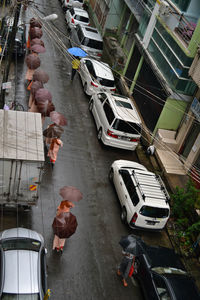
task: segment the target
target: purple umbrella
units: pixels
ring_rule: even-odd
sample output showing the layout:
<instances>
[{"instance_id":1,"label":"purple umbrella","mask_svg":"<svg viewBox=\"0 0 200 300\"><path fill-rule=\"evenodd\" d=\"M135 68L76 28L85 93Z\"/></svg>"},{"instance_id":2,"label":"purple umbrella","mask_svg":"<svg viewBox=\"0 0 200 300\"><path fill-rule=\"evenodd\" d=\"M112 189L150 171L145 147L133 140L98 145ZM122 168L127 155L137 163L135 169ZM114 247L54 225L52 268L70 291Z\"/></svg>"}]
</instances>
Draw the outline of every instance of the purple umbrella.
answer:
<instances>
[{"instance_id":1,"label":"purple umbrella","mask_svg":"<svg viewBox=\"0 0 200 300\"><path fill-rule=\"evenodd\" d=\"M81 192L75 187L71 186L65 186L60 189L59 193L62 197L64 199L72 202L75 201L79 201L81 200L83 196Z\"/></svg>"},{"instance_id":2,"label":"purple umbrella","mask_svg":"<svg viewBox=\"0 0 200 300\"><path fill-rule=\"evenodd\" d=\"M46 49L42 46L38 44L36 44L30 47L31 52L32 51L38 53L45 53L46 51Z\"/></svg>"},{"instance_id":3,"label":"purple umbrella","mask_svg":"<svg viewBox=\"0 0 200 300\"><path fill-rule=\"evenodd\" d=\"M47 83L49 79L49 77L47 73L45 71L41 70L36 70L33 75L33 81L39 81L43 83Z\"/></svg>"},{"instance_id":4,"label":"purple umbrella","mask_svg":"<svg viewBox=\"0 0 200 300\"><path fill-rule=\"evenodd\" d=\"M38 55L34 54L29 54L26 58L25 60L28 67L28 68L33 70L38 68L40 65L40 57L39 59Z\"/></svg>"},{"instance_id":5,"label":"purple umbrella","mask_svg":"<svg viewBox=\"0 0 200 300\"><path fill-rule=\"evenodd\" d=\"M43 34L41 28L37 27L32 27L34 28L30 28L30 32L29 32L31 40L32 39L37 38L41 38Z\"/></svg>"},{"instance_id":6,"label":"purple umbrella","mask_svg":"<svg viewBox=\"0 0 200 300\"><path fill-rule=\"evenodd\" d=\"M37 38L35 38L30 41L30 45L32 46L36 44L40 45L44 47L44 43L41 39Z\"/></svg>"},{"instance_id":7,"label":"purple umbrella","mask_svg":"<svg viewBox=\"0 0 200 300\"><path fill-rule=\"evenodd\" d=\"M36 102L37 105L37 102L41 102L50 101L51 103L52 99L52 96L50 92L46 89L45 88L41 88L40 90L39 88L35 94L35 98Z\"/></svg>"}]
</instances>

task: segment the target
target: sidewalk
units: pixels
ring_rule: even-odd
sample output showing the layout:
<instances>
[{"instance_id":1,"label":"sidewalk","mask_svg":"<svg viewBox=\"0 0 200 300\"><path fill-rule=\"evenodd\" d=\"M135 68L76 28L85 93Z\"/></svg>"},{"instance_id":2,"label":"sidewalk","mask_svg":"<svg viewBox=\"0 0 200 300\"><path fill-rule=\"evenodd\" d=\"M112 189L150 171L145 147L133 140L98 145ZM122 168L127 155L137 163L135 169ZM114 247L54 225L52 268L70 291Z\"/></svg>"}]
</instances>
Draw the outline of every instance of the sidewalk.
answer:
<instances>
[{"instance_id":1,"label":"sidewalk","mask_svg":"<svg viewBox=\"0 0 200 300\"><path fill-rule=\"evenodd\" d=\"M183 256L174 238L170 222L168 222L167 225L166 230L167 236L165 235L168 239L169 241L169 245L170 245L174 248L176 252L180 254L183 262L187 270L192 276L196 281L196 283L200 291L200 261L196 258L190 258ZM147 155L141 145L140 145L136 148L136 152L140 163L144 165L148 170L156 173L157 174L162 175L162 171L159 166L157 162L155 157ZM170 183L174 185L174 190L177 185L179 186L183 186L184 182L177 176L173 175L173 176L175 180L173 180L171 175L170 178L163 178L163 179L169 190L169 182L166 180L172 180L172 182Z\"/></svg>"}]
</instances>

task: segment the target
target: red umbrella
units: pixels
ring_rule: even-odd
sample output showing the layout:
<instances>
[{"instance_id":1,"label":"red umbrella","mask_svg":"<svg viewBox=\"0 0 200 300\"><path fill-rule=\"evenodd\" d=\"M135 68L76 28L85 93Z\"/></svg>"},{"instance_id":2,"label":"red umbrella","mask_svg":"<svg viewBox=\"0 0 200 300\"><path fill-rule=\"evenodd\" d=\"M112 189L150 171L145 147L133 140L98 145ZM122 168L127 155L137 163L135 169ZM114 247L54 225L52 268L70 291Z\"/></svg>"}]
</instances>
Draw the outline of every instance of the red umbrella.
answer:
<instances>
[{"instance_id":1,"label":"red umbrella","mask_svg":"<svg viewBox=\"0 0 200 300\"><path fill-rule=\"evenodd\" d=\"M49 79L49 77L47 73L45 71L41 70L36 70L33 75L33 81L39 81L43 83L47 83Z\"/></svg>"},{"instance_id":2,"label":"red umbrella","mask_svg":"<svg viewBox=\"0 0 200 300\"><path fill-rule=\"evenodd\" d=\"M35 96L36 91L39 89L43 88L43 85L41 81L33 81L31 87L30 92L31 90L32 95Z\"/></svg>"},{"instance_id":3,"label":"red umbrella","mask_svg":"<svg viewBox=\"0 0 200 300\"><path fill-rule=\"evenodd\" d=\"M60 189L59 193L63 198L63 199L73 202L73 201L77 201L81 200L83 196L81 192L75 187L71 186L65 186Z\"/></svg>"},{"instance_id":4,"label":"red umbrella","mask_svg":"<svg viewBox=\"0 0 200 300\"><path fill-rule=\"evenodd\" d=\"M40 57L39 59L38 55L33 54L29 54L26 58L25 60L27 65L29 69L33 69L33 70L38 68L40 65Z\"/></svg>"},{"instance_id":5,"label":"red umbrella","mask_svg":"<svg viewBox=\"0 0 200 300\"><path fill-rule=\"evenodd\" d=\"M53 122L58 125L63 126L67 125L67 121L63 114L62 114L58 112L54 111L50 113L50 117L52 121Z\"/></svg>"},{"instance_id":6,"label":"red umbrella","mask_svg":"<svg viewBox=\"0 0 200 300\"><path fill-rule=\"evenodd\" d=\"M39 88L35 94L35 95L36 105L37 103L38 102L52 101L52 96L50 92L46 89L45 88L41 88L40 90Z\"/></svg>"},{"instance_id":7,"label":"red umbrella","mask_svg":"<svg viewBox=\"0 0 200 300\"><path fill-rule=\"evenodd\" d=\"M37 38L41 38L43 34L41 28L37 27L32 27L34 28L30 28L30 32L29 32L31 40L32 39Z\"/></svg>"},{"instance_id":8,"label":"red umbrella","mask_svg":"<svg viewBox=\"0 0 200 300\"><path fill-rule=\"evenodd\" d=\"M41 39L37 38L35 38L30 41L30 45L32 46L36 44L40 45L44 47L44 43Z\"/></svg>"},{"instance_id":9,"label":"red umbrella","mask_svg":"<svg viewBox=\"0 0 200 300\"><path fill-rule=\"evenodd\" d=\"M31 18L30 21L30 26L31 28L36 27L37 27L41 28L42 26L42 25L37 19L33 18Z\"/></svg>"},{"instance_id":10,"label":"red umbrella","mask_svg":"<svg viewBox=\"0 0 200 300\"><path fill-rule=\"evenodd\" d=\"M31 52L32 51L38 53L42 53L46 52L46 50L43 46L36 44L30 47Z\"/></svg>"},{"instance_id":11,"label":"red umbrella","mask_svg":"<svg viewBox=\"0 0 200 300\"><path fill-rule=\"evenodd\" d=\"M49 127L43 131L43 135L48 138L55 138L60 137L63 132L64 131L62 127L55 125L50 127Z\"/></svg>"},{"instance_id":12,"label":"red umbrella","mask_svg":"<svg viewBox=\"0 0 200 300\"><path fill-rule=\"evenodd\" d=\"M43 116L49 117L51 112L55 110L55 108L54 104L50 101L46 100L46 101L37 102L36 104L39 112L43 114Z\"/></svg>"},{"instance_id":13,"label":"red umbrella","mask_svg":"<svg viewBox=\"0 0 200 300\"><path fill-rule=\"evenodd\" d=\"M54 234L55 234L60 238L68 238L74 234L76 230L78 223L77 225L77 220L75 216L70 212L64 212L55 217L52 225Z\"/></svg>"}]
</instances>

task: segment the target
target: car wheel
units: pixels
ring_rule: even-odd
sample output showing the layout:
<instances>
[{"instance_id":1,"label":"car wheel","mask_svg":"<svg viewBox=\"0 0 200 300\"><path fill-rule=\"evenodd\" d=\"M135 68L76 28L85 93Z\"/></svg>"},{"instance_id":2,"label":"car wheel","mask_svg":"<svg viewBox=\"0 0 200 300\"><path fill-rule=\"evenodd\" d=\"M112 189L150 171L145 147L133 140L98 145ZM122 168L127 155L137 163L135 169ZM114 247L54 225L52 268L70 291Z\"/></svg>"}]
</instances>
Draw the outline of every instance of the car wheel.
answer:
<instances>
[{"instance_id":1,"label":"car wheel","mask_svg":"<svg viewBox=\"0 0 200 300\"><path fill-rule=\"evenodd\" d=\"M84 91L87 95L87 83L85 83L84 86Z\"/></svg>"},{"instance_id":2,"label":"car wheel","mask_svg":"<svg viewBox=\"0 0 200 300\"><path fill-rule=\"evenodd\" d=\"M102 128L99 128L97 136L98 140L101 140L102 136Z\"/></svg>"},{"instance_id":3,"label":"car wheel","mask_svg":"<svg viewBox=\"0 0 200 300\"><path fill-rule=\"evenodd\" d=\"M113 168L111 168L109 172L109 179L112 183L113 182L113 178L114 174Z\"/></svg>"},{"instance_id":4,"label":"car wheel","mask_svg":"<svg viewBox=\"0 0 200 300\"><path fill-rule=\"evenodd\" d=\"M121 220L125 225L127 222L127 212L125 207L123 207L121 213Z\"/></svg>"},{"instance_id":5,"label":"car wheel","mask_svg":"<svg viewBox=\"0 0 200 300\"><path fill-rule=\"evenodd\" d=\"M93 100L90 100L89 107L89 111L92 112L94 104Z\"/></svg>"}]
</instances>

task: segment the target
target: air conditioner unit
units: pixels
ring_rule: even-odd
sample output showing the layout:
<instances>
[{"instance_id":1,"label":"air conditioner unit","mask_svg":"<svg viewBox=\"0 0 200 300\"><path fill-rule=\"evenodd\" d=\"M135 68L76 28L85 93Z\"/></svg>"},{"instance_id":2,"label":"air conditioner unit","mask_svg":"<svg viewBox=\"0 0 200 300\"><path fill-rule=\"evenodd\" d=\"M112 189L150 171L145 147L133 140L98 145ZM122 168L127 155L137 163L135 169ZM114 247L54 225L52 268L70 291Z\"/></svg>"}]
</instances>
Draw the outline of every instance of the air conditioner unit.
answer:
<instances>
[{"instance_id":1,"label":"air conditioner unit","mask_svg":"<svg viewBox=\"0 0 200 300\"><path fill-rule=\"evenodd\" d=\"M160 6L159 11L160 15L169 16L171 11L169 3L166 1L162 1L160 4Z\"/></svg>"}]
</instances>

